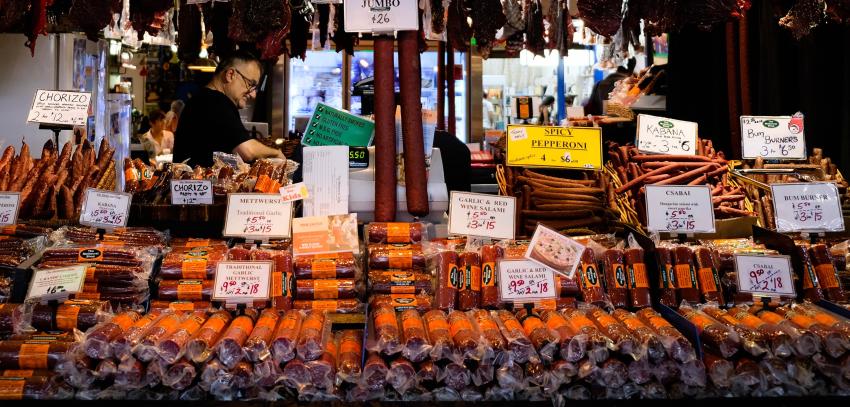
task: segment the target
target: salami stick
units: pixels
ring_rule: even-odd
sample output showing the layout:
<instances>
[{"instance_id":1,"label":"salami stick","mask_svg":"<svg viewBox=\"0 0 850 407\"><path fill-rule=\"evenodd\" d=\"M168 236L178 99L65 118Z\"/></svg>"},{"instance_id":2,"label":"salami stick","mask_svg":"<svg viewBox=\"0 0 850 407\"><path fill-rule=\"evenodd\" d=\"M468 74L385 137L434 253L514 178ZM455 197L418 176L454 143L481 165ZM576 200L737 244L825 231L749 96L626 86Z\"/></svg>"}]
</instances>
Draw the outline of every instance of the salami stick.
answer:
<instances>
[{"instance_id":1,"label":"salami stick","mask_svg":"<svg viewBox=\"0 0 850 407\"><path fill-rule=\"evenodd\" d=\"M295 356L296 348L296 344L303 319L301 310L290 310L284 314L274 334L274 338L272 344L272 351L275 362L280 364L292 360Z\"/></svg>"},{"instance_id":2,"label":"salami stick","mask_svg":"<svg viewBox=\"0 0 850 407\"><path fill-rule=\"evenodd\" d=\"M376 183L375 198L375 220L382 222L391 222L395 220L396 214L396 176L395 103L393 55L393 37L381 36L376 36L374 41L375 63L374 85L375 91L375 158L376 164L375 179Z\"/></svg>"},{"instance_id":3,"label":"salami stick","mask_svg":"<svg viewBox=\"0 0 850 407\"><path fill-rule=\"evenodd\" d=\"M422 131L421 80L421 66L418 45L418 31L400 31L398 35L398 52L400 64L399 69L399 82L401 97L402 128L404 147L404 158L406 197L407 211L414 216L426 216L429 212L429 208L425 167L424 141Z\"/></svg>"}]
</instances>

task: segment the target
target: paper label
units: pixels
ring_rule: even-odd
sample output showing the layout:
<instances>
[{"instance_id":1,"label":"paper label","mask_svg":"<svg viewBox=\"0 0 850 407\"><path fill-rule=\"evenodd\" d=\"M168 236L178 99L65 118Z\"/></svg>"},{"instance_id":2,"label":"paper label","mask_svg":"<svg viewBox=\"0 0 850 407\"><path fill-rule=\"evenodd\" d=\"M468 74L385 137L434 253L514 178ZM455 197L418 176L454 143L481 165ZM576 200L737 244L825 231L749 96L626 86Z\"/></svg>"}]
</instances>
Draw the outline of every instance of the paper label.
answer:
<instances>
[{"instance_id":1,"label":"paper label","mask_svg":"<svg viewBox=\"0 0 850 407\"><path fill-rule=\"evenodd\" d=\"M280 192L283 202L291 202L293 201L307 199L309 196L308 190L305 183L301 182L281 187Z\"/></svg>"},{"instance_id":2,"label":"paper label","mask_svg":"<svg viewBox=\"0 0 850 407\"><path fill-rule=\"evenodd\" d=\"M290 237L290 231L292 212L292 203L284 202L278 194L264 194L234 193L228 195L228 204L223 235L228 236L269 239Z\"/></svg>"},{"instance_id":3,"label":"paper label","mask_svg":"<svg viewBox=\"0 0 850 407\"><path fill-rule=\"evenodd\" d=\"M273 261L230 261L218 263L215 276L215 282L212 300L217 301L223 301L227 303L251 303L258 300L268 300L270 296L270 283L273 265Z\"/></svg>"},{"instance_id":4,"label":"paper label","mask_svg":"<svg viewBox=\"0 0 850 407\"><path fill-rule=\"evenodd\" d=\"M541 225L538 225L524 257L538 264L549 268L567 277L572 278L580 261L580 257L586 248L574 240L562 235L556 231Z\"/></svg>"},{"instance_id":5,"label":"paper label","mask_svg":"<svg viewBox=\"0 0 850 407\"><path fill-rule=\"evenodd\" d=\"M19 205L20 203L20 193L16 192L5 192L0 194L0 226L4 226L15 225L17 222Z\"/></svg>"},{"instance_id":6,"label":"paper label","mask_svg":"<svg viewBox=\"0 0 850 407\"><path fill-rule=\"evenodd\" d=\"M35 270L27 293L26 300L38 300L42 301L66 297L81 291L86 275L88 267L87 263L78 265L59 268Z\"/></svg>"},{"instance_id":7,"label":"paper label","mask_svg":"<svg viewBox=\"0 0 850 407\"><path fill-rule=\"evenodd\" d=\"M654 116L639 113L637 121L637 134L636 145L639 151L646 153L650 153L670 155L695 155L697 151L697 141L698 127L697 123Z\"/></svg>"},{"instance_id":8,"label":"paper label","mask_svg":"<svg viewBox=\"0 0 850 407\"><path fill-rule=\"evenodd\" d=\"M804 119L802 113L792 116L740 116L742 148L742 158L749 159L761 158L768 159L794 159L801 160L807 158L804 128Z\"/></svg>"},{"instance_id":9,"label":"paper label","mask_svg":"<svg viewBox=\"0 0 850 407\"><path fill-rule=\"evenodd\" d=\"M357 227L357 214L348 214L347 215L321 216L298 218L293 220L292 246L294 255L301 255L325 253L350 252L355 253L359 251L359 245Z\"/></svg>"},{"instance_id":10,"label":"paper label","mask_svg":"<svg viewBox=\"0 0 850 407\"><path fill-rule=\"evenodd\" d=\"M590 170L598 170L603 167L601 128L545 126L510 125L508 129L509 136L507 140L507 165L512 166L566 168Z\"/></svg>"},{"instance_id":11,"label":"paper label","mask_svg":"<svg viewBox=\"0 0 850 407\"><path fill-rule=\"evenodd\" d=\"M211 205L213 202L213 190L211 181L207 180L171 180L171 199L172 205Z\"/></svg>"},{"instance_id":12,"label":"paper label","mask_svg":"<svg viewBox=\"0 0 850 407\"><path fill-rule=\"evenodd\" d=\"M486 194L482 194L451 191L448 229L450 234L487 237L498 239L514 239L515 227L516 198Z\"/></svg>"},{"instance_id":13,"label":"paper label","mask_svg":"<svg viewBox=\"0 0 850 407\"><path fill-rule=\"evenodd\" d=\"M50 90L43 90L39 89L35 93L31 107L27 116L27 122L61 125L75 126L82 126L87 123L89 106L91 98L91 93L87 92L81 92Z\"/></svg>"},{"instance_id":14,"label":"paper label","mask_svg":"<svg viewBox=\"0 0 850 407\"><path fill-rule=\"evenodd\" d=\"M303 152L303 180L309 190L309 197L303 201L304 209L304 216L318 216L341 215L349 213L349 187L348 146L324 146L322 147L304 147Z\"/></svg>"},{"instance_id":15,"label":"paper label","mask_svg":"<svg viewBox=\"0 0 850 407\"><path fill-rule=\"evenodd\" d=\"M389 33L406 30L418 30L418 2L414 0L356 0L343 2L344 7L345 31L352 33L356 32Z\"/></svg>"},{"instance_id":16,"label":"paper label","mask_svg":"<svg viewBox=\"0 0 850 407\"><path fill-rule=\"evenodd\" d=\"M783 233L792 232L840 232L845 228L837 186L832 183L814 183L807 183L771 184L771 191L773 199L774 213L777 232Z\"/></svg>"},{"instance_id":17,"label":"paper label","mask_svg":"<svg viewBox=\"0 0 850 407\"><path fill-rule=\"evenodd\" d=\"M510 301L517 303L532 302L547 299L552 299L556 297L556 289L553 271L547 267L528 260L503 260L498 263L498 271L500 298L501 302Z\"/></svg>"},{"instance_id":18,"label":"paper label","mask_svg":"<svg viewBox=\"0 0 850 407\"><path fill-rule=\"evenodd\" d=\"M792 276L790 257L782 255L769 256L763 255L751 255L735 254L735 261L739 291L751 293L755 296L764 296L773 297L778 296L795 297L796 294Z\"/></svg>"},{"instance_id":19,"label":"paper label","mask_svg":"<svg viewBox=\"0 0 850 407\"><path fill-rule=\"evenodd\" d=\"M130 204L132 200L132 195L127 193L115 192L89 188L86 189L80 217L80 224L97 228L112 229L119 227L125 227L128 221Z\"/></svg>"},{"instance_id":20,"label":"paper label","mask_svg":"<svg viewBox=\"0 0 850 407\"><path fill-rule=\"evenodd\" d=\"M647 229L651 231L677 233L715 233L715 226L714 211L711 198L711 189L708 185L688 186L662 186L646 185Z\"/></svg>"}]
</instances>

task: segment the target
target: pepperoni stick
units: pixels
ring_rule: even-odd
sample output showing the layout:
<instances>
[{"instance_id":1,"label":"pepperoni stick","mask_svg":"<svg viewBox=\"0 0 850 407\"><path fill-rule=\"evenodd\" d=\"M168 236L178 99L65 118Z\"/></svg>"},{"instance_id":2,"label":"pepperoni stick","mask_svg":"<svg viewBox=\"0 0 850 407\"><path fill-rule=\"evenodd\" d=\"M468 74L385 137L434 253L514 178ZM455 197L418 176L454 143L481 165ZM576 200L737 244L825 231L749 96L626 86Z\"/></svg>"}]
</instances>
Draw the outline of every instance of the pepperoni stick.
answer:
<instances>
[{"instance_id":1,"label":"pepperoni stick","mask_svg":"<svg viewBox=\"0 0 850 407\"><path fill-rule=\"evenodd\" d=\"M302 312L298 310L288 310L282 317L273 335L272 348L272 352L275 362L279 364L292 360L295 356L297 342L303 318Z\"/></svg>"}]
</instances>

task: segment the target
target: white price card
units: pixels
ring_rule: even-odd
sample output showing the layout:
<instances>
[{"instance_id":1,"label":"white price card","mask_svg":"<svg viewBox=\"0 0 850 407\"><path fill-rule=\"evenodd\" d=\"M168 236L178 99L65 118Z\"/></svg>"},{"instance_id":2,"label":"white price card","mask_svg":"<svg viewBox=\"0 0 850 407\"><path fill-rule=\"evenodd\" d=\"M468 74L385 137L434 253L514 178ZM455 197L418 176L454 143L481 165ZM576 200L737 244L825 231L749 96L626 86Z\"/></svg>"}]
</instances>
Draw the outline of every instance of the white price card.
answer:
<instances>
[{"instance_id":1,"label":"white price card","mask_svg":"<svg viewBox=\"0 0 850 407\"><path fill-rule=\"evenodd\" d=\"M524 257L538 264L549 268L569 278L572 278L580 261L580 256L586 248L576 241L560 234L556 231L540 224L539 223Z\"/></svg>"},{"instance_id":2,"label":"white price card","mask_svg":"<svg viewBox=\"0 0 850 407\"><path fill-rule=\"evenodd\" d=\"M740 116L742 151L742 157L746 159L762 158L767 159L792 159L801 160L807 158L804 128L804 116L799 113L792 116Z\"/></svg>"},{"instance_id":3,"label":"white price card","mask_svg":"<svg viewBox=\"0 0 850 407\"><path fill-rule=\"evenodd\" d=\"M306 199L309 197L309 193L305 183L301 182L281 187L279 191L282 198L284 202L289 202Z\"/></svg>"},{"instance_id":4,"label":"white price card","mask_svg":"<svg viewBox=\"0 0 850 407\"><path fill-rule=\"evenodd\" d=\"M172 205L209 205L213 204L213 189L211 180L171 180L171 199Z\"/></svg>"},{"instance_id":5,"label":"white price card","mask_svg":"<svg viewBox=\"0 0 850 407\"><path fill-rule=\"evenodd\" d=\"M112 229L126 226L129 215L129 210L132 198L132 194L88 188L85 192L80 218L81 224L97 228Z\"/></svg>"},{"instance_id":6,"label":"white price card","mask_svg":"<svg viewBox=\"0 0 850 407\"><path fill-rule=\"evenodd\" d=\"M352 32L391 33L395 31L418 30L418 15L419 9L417 0L351 0L342 2L344 6L345 32Z\"/></svg>"},{"instance_id":7,"label":"white price card","mask_svg":"<svg viewBox=\"0 0 850 407\"><path fill-rule=\"evenodd\" d=\"M710 187L706 185L690 186L665 186L647 185L645 194L647 213L647 229L656 232L683 233L715 233L715 220Z\"/></svg>"},{"instance_id":8,"label":"white price card","mask_svg":"<svg viewBox=\"0 0 850 407\"><path fill-rule=\"evenodd\" d=\"M697 150L698 125L694 122L678 120L642 114L638 114L637 123L637 133L636 146L640 152L669 155L695 155Z\"/></svg>"},{"instance_id":9,"label":"white price card","mask_svg":"<svg viewBox=\"0 0 850 407\"><path fill-rule=\"evenodd\" d=\"M553 270L530 260L501 260L498 264L498 271L500 298L502 302L510 301L518 303L534 302L549 299L553 299L557 297Z\"/></svg>"},{"instance_id":10,"label":"white price card","mask_svg":"<svg viewBox=\"0 0 850 407\"><path fill-rule=\"evenodd\" d=\"M450 199L448 232L451 234L486 237L498 239L513 239L515 235L515 226L516 198L486 194L470 193L452 191Z\"/></svg>"},{"instance_id":11,"label":"white price card","mask_svg":"<svg viewBox=\"0 0 850 407\"><path fill-rule=\"evenodd\" d=\"M46 269L40 269L34 270L33 274L26 297L26 301L35 300L49 300L61 298L66 298L70 295L81 291L88 267L88 264L79 264L74 266Z\"/></svg>"},{"instance_id":12,"label":"white price card","mask_svg":"<svg viewBox=\"0 0 850 407\"><path fill-rule=\"evenodd\" d=\"M739 291L750 293L755 296L766 297L796 297L792 274L792 268L789 256L781 255L770 256L764 255L751 255L735 254L735 264Z\"/></svg>"},{"instance_id":13,"label":"white price card","mask_svg":"<svg viewBox=\"0 0 850 407\"><path fill-rule=\"evenodd\" d=\"M232 193L228 195L228 204L223 235L229 237L239 237L265 239L286 238L290 237L291 231L292 207L291 202L284 202L279 194Z\"/></svg>"},{"instance_id":14,"label":"white price card","mask_svg":"<svg viewBox=\"0 0 850 407\"><path fill-rule=\"evenodd\" d=\"M16 192L5 192L0 194L0 226L5 226L17 224L18 213L20 202L20 193Z\"/></svg>"},{"instance_id":15,"label":"white price card","mask_svg":"<svg viewBox=\"0 0 850 407\"><path fill-rule=\"evenodd\" d=\"M800 183L772 184L771 189L777 232L783 233L790 232L843 232L845 228L838 191L836 184L824 182L825 183Z\"/></svg>"},{"instance_id":16,"label":"white price card","mask_svg":"<svg viewBox=\"0 0 850 407\"><path fill-rule=\"evenodd\" d=\"M32 122L46 124L65 125L72 126L76 125L81 126L86 124L89 114L88 114L91 97L91 93L87 92L59 91L55 90L37 90L34 96L33 101L27 117L27 122Z\"/></svg>"},{"instance_id":17,"label":"white price card","mask_svg":"<svg viewBox=\"0 0 850 407\"><path fill-rule=\"evenodd\" d=\"M250 303L256 301L268 300L270 296L270 284L273 268L273 261L227 261L218 263L216 270L214 288L212 297L213 301L222 301L226 303Z\"/></svg>"}]
</instances>

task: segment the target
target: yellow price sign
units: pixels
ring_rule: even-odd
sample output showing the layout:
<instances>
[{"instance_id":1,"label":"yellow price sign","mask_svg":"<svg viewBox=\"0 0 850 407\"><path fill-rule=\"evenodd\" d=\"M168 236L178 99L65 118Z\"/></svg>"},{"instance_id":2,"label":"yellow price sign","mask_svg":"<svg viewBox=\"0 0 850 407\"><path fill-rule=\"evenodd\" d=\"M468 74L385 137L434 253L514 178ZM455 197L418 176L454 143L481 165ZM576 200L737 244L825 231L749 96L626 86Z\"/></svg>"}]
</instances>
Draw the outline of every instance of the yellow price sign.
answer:
<instances>
[{"instance_id":1,"label":"yellow price sign","mask_svg":"<svg viewBox=\"0 0 850 407\"><path fill-rule=\"evenodd\" d=\"M508 125L507 130L507 166L564 168L590 170L599 170L603 167L602 156L602 141L601 128L519 125Z\"/></svg>"}]
</instances>

